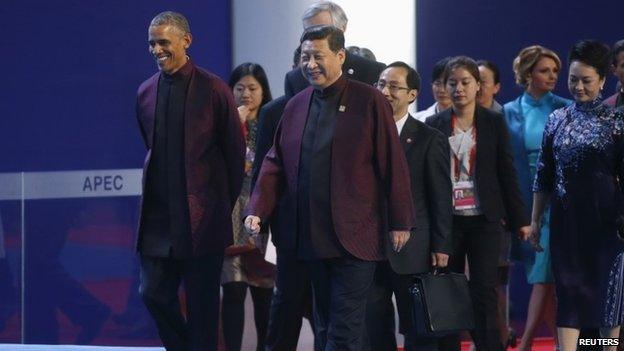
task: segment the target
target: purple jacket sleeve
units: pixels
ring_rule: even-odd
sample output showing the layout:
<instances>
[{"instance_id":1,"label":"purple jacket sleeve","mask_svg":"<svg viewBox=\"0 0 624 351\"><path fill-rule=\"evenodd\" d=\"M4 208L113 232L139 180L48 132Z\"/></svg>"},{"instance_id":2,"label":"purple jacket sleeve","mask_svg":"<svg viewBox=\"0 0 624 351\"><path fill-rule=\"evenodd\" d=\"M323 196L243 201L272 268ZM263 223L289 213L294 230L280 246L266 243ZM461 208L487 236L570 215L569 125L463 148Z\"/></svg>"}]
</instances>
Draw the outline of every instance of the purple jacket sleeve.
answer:
<instances>
[{"instance_id":1,"label":"purple jacket sleeve","mask_svg":"<svg viewBox=\"0 0 624 351\"><path fill-rule=\"evenodd\" d=\"M244 175L244 167L246 146L242 128L233 96L225 84L216 86L213 96L215 109L218 114L219 118L218 134L220 147L222 151L226 166L225 171L228 175L231 206L232 209L241 191Z\"/></svg>"},{"instance_id":2,"label":"purple jacket sleeve","mask_svg":"<svg viewBox=\"0 0 624 351\"><path fill-rule=\"evenodd\" d=\"M271 215L281 195L286 184L284 177L280 145L279 143L281 136L282 123L280 121L276 131L273 145L264 157L260 170L259 175L250 198L247 209L245 211L245 217L248 215L254 215L260 217L263 222Z\"/></svg>"}]
</instances>

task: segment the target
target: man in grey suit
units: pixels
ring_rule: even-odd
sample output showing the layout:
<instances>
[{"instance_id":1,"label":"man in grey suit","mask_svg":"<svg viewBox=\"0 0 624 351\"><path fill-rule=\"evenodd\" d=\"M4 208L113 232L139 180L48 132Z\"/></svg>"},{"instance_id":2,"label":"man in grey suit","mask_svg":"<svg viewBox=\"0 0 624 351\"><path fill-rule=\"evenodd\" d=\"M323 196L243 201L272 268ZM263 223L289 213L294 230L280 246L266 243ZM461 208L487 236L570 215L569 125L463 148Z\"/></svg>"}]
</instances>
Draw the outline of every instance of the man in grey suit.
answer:
<instances>
[{"instance_id":1,"label":"man in grey suit","mask_svg":"<svg viewBox=\"0 0 624 351\"><path fill-rule=\"evenodd\" d=\"M412 117L408 112L409 105L416 99L420 86L420 77L414 69L402 62L393 62L381 74L376 86L390 102L402 145L407 159L410 172L411 188L417 226L411 232L410 238L400 252L394 251L390 242L386 242L386 253L388 261L379 262L367 304L366 329L364 346L365 350L397 350L393 327L394 313L391 299L393 292L396 298L400 324L400 331L405 337L405 350L437 350L437 339L417 338L412 334L411 300L408 289L413 283L413 275L430 271L434 267L446 267L452 246L451 239L452 213L452 188L450 178L450 153L447 139L439 132ZM379 328L380 324L391 328Z\"/></svg>"},{"instance_id":2,"label":"man in grey suit","mask_svg":"<svg viewBox=\"0 0 624 351\"><path fill-rule=\"evenodd\" d=\"M302 17L302 22L304 30L317 25L331 25L340 29L341 31L346 32L348 20L344 10L338 5L331 1L318 1L309 6L304 13ZM345 77L372 85L377 79L380 73L385 67L384 63L377 62L355 54L345 51L345 60L342 66L342 71ZM294 96L297 92L301 91L310 85L306 78L303 76L300 69L296 68L287 73L285 79L285 95L290 96Z\"/></svg>"}]
</instances>

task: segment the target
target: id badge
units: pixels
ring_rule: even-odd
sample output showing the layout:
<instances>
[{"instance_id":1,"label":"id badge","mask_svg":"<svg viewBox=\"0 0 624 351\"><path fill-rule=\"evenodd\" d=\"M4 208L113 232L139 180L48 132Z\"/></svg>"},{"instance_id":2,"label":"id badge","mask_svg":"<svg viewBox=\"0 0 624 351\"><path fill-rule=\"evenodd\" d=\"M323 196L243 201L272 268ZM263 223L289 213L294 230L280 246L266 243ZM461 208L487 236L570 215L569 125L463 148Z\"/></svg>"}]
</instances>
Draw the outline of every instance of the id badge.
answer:
<instances>
[{"instance_id":1,"label":"id badge","mask_svg":"<svg viewBox=\"0 0 624 351\"><path fill-rule=\"evenodd\" d=\"M473 181L459 181L453 183L453 205L455 210L467 210L476 208L476 202L474 190L474 185Z\"/></svg>"}]
</instances>

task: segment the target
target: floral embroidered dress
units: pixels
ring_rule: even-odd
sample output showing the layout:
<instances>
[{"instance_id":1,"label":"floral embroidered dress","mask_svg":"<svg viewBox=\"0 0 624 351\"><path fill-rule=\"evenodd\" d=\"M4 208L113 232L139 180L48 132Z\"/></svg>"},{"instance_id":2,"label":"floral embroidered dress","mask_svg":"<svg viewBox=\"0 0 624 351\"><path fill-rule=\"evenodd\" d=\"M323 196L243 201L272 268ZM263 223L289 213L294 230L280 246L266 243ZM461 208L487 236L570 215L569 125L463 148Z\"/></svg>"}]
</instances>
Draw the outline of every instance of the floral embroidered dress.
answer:
<instances>
[{"instance_id":1,"label":"floral embroidered dress","mask_svg":"<svg viewBox=\"0 0 624 351\"><path fill-rule=\"evenodd\" d=\"M275 267L269 263L264 261L264 257L258 249L235 256L227 256L224 258L223 267L221 278L221 284L225 284L231 282L245 282L252 286L263 288L272 288L274 284ZM234 245L246 245L249 241L249 237L244 230L243 221L243 212L249 202L251 186L252 170L252 166L255 156L255 147L257 127L257 120L255 119L246 122L245 126L247 131L246 140L247 147L246 151L245 174L241 193L232 211L232 218Z\"/></svg>"},{"instance_id":2,"label":"floral embroidered dress","mask_svg":"<svg viewBox=\"0 0 624 351\"><path fill-rule=\"evenodd\" d=\"M622 191L617 180L622 179L624 164L624 114L604 105L598 99L587 103L576 103L553 112L546 123L533 191L551 193L551 210L550 217L551 243L550 247L557 294L557 327L586 328L610 327L622 324L623 309L622 270L624 264L621 253L624 246L617 235L616 219L622 212Z\"/></svg>"},{"instance_id":3,"label":"floral embroidered dress","mask_svg":"<svg viewBox=\"0 0 624 351\"><path fill-rule=\"evenodd\" d=\"M533 190L551 194L551 238L550 246L557 298L557 327L586 328L611 327L622 323L624 312L622 308L624 263L622 259L623 245L617 235L616 217L622 212L622 192L617 179L623 182L624 168L624 113L602 105L599 99L586 103L576 103L552 112L546 124L542 145L537 164L537 172Z\"/></svg>"}]
</instances>

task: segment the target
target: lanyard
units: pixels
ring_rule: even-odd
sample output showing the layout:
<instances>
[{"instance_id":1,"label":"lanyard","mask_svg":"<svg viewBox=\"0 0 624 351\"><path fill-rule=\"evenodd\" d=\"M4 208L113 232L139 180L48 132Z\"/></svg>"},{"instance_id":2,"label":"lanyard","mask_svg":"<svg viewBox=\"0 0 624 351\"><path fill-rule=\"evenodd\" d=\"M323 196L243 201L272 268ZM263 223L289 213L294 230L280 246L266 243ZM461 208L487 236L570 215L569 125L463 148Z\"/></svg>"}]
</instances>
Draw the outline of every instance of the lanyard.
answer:
<instances>
[{"instance_id":1,"label":"lanyard","mask_svg":"<svg viewBox=\"0 0 624 351\"><path fill-rule=\"evenodd\" d=\"M472 130L472 138L474 142L470 150L469 155L469 161L468 174L471 178L473 176L475 167L474 166L476 162L476 134L477 136L476 124L473 123ZM456 152L452 151L452 161L454 164L454 176L455 182L459 182L461 167L461 162ZM454 135L455 131L456 116L454 114L451 119L451 125L452 135Z\"/></svg>"}]
</instances>

